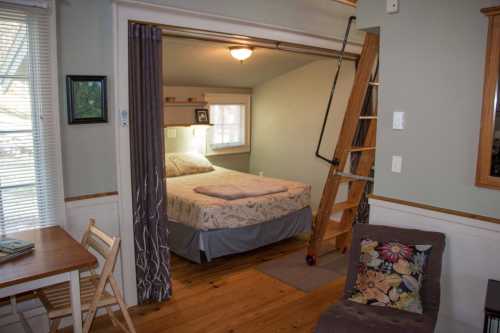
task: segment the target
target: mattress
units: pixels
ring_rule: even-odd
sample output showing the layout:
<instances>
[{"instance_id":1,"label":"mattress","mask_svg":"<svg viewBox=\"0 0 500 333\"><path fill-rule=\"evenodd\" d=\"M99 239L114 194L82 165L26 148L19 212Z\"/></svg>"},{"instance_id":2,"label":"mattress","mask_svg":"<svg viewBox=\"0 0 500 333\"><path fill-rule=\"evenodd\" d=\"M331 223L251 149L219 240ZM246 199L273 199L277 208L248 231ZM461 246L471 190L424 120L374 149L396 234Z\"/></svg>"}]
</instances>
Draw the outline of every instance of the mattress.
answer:
<instances>
[{"instance_id":1,"label":"mattress","mask_svg":"<svg viewBox=\"0 0 500 333\"><path fill-rule=\"evenodd\" d=\"M257 176L226 169L216 166L214 171L198 174L167 178L167 212L170 221L185 224L200 230L209 230L227 228L238 228L261 223L279 218L304 208L310 206L311 186L297 182ZM198 186L205 185L228 184L243 184L254 179L264 179L277 185L284 185L288 191L256 197L239 199L230 201L197 193L193 189Z\"/></svg>"}]
</instances>

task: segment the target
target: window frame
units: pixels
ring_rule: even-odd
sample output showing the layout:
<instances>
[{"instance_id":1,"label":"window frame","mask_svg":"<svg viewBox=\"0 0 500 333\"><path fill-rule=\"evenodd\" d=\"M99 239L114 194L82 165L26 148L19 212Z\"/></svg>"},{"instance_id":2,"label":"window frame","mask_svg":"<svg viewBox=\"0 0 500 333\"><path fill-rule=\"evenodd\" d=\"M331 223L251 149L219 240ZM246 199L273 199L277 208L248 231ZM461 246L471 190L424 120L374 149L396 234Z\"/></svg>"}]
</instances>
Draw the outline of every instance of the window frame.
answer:
<instances>
[{"instance_id":1,"label":"window frame","mask_svg":"<svg viewBox=\"0 0 500 333\"><path fill-rule=\"evenodd\" d=\"M251 94L221 93L211 93L209 94L205 94L205 98L209 111L211 105L245 105L244 118L244 128L243 143L242 145L213 148L209 140L212 128L207 129L207 136L205 152L205 156L212 156L230 154L250 153L251 149Z\"/></svg>"},{"instance_id":2,"label":"window frame","mask_svg":"<svg viewBox=\"0 0 500 333\"><path fill-rule=\"evenodd\" d=\"M500 35L500 6L482 9L482 13L488 17L488 30L485 67L484 77L482 110L481 115L480 133L477 162L476 171L476 186L492 189L500 189L500 177L491 175L492 158L495 112L500 112L497 108L496 100L498 92L498 87L500 80L500 43L498 39Z\"/></svg>"},{"instance_id":3,"label":"window frame","mask_svg":"<svg viewBox=\"0 0 500 333\"><path fill-rule=\"evenodd\" d=\"M48 12L49 28L48 32L50 59L48 66L51 75L50 82L52 86L52 92L50 102L52 106L53 118L53 128L54 150L55 160L52 166L55 170L56 179L55 180L56 185L53 200L56 202L55 207L55 225L65 228L67 223L66 209L65 206L64 195L62 155L59 97L58 65L57 36L56 5L54 0L48 0L48 5L46 9ZM7 3L2 6L9 7L14 7L21 8L26 7L28 11L30 6L14 5ZM40 154L39 149L35 149L35 166L40 163L38 155ZM33 133L38 130L34 127L28 131ZM42 225L40 228L47 227ZM29 75L26 79L29 79ZM44 6L39 7L44 8Z\"/></svg>"}]
</instances>

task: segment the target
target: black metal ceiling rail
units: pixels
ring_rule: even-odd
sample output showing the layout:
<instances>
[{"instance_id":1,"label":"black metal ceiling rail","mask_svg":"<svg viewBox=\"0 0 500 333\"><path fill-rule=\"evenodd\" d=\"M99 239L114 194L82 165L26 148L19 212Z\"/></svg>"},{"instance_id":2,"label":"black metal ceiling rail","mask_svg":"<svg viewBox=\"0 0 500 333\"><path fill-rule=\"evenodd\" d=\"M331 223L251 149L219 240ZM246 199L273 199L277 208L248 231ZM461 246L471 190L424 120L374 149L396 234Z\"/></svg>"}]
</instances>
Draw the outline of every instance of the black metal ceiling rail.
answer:
<instances>
[{"instance_id":1,"label":"black metal ceiling rail","mask_svg":"<svg viewBox=\"0 0 500 333\"><path fill-rule=\"evenodd\" d=\"M320 149L324 134L326 125L330 111L332 102L336 87L345 53L345 49L347 44L350 31L352 23L356 18L355 16L351 16L348 21L347 27L340 52L340 55L337 59L337 68L333 83L328 102L322 126L318 143L315 155L329 163L334 165L338 165L339 161L334 158L330 159L320 154Z\"/></svg>"}]
</instances>

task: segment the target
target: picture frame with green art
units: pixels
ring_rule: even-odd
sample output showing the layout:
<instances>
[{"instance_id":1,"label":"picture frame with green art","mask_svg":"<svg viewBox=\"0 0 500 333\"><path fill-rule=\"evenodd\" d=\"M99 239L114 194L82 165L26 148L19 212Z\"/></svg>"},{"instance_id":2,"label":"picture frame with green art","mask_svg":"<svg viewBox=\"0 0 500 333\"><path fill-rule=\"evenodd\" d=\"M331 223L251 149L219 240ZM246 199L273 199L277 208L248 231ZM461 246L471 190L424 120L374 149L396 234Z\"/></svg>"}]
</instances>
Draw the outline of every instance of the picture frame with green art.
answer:
<instances>
[{"instance_id":1,"label":"picture frame with green art","mask_svg":"<svg viewBox=\"0 0 500 333\"><path fill-rule=\"evenodd\" d=\"M67 89L68 117L68 124L77 124L100 123L107 122L107 83L106 76L86 76L68 75L66 79Z\"/></svg>"}]
</instances>

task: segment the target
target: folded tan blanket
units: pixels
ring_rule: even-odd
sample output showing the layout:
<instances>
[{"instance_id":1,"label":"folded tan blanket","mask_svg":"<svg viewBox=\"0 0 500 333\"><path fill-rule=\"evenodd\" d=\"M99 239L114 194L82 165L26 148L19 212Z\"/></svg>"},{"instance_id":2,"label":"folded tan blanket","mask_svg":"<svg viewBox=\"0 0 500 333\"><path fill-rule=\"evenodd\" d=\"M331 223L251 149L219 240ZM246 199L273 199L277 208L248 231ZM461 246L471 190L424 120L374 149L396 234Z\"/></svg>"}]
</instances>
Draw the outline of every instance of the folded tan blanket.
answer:
<instances>
[{"instance_id":1,"label":"folded tan blanket","mask_svg":"<svg viewBox=\"0 0 500 333\"><path fill-rule=\"evenodd\" d=\"M286 186L275 184L264 181L252 181L240 184L214 185L199 186L194 188L193 190L198 193L227 200L233 200L251 197L256 197L271 194L289 191Z\"/></svg>"}]
</instances>

